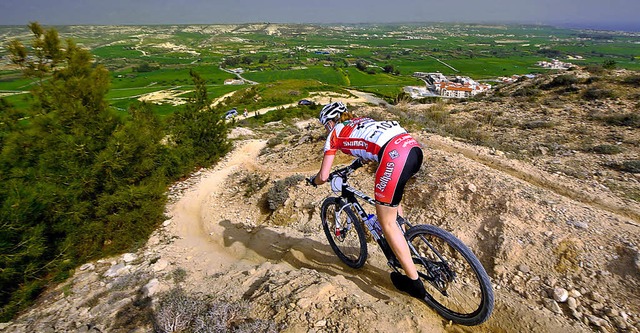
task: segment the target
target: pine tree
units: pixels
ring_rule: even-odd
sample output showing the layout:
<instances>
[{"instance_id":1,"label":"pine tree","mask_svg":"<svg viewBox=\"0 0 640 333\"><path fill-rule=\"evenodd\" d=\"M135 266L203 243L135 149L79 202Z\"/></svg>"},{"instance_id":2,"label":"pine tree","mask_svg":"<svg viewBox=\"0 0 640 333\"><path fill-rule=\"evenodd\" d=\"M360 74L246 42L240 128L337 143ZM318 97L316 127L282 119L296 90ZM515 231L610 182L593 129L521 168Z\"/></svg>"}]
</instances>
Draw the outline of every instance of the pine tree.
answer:
<instances>
[{"instance_id":1,"label":"pine tree","mask_svg":"<svg viewBox=\"0 0 640 333\"><path fill-rule=\"evenodd\" d=\"M196 72L191 72L196 89L184 110L176 112L169 124L170 135L165 134L165 127L148 104L135 105L129 108L130 118L119 117L108 105L105 98L110 82L109 72L102 66L93 64L91 54L68 39L63 49L55 29L46 30L37 23L30 23L30 28L34 37L30 48L15 40L8 43L12 61L20 66L26 76L36 78L36 85L32 92L35 102L25 120L5 102L0 100L0 204L0 321L8 320L18 311L30 304L51 279L63 280L74 267L91 259L133 250L144 243L150 234L163 219L166 188L169 182L198 166L209 166L227 153L231 146L227 138L228 128L220 112L211 109L204 80Z\"/></svg>"},{"instance_id":2,"label":"pine tree","mask_svg":"<svg viewBox=\"0 0 640 333\"><path fill-rule=\"evenodd\" d=\"M189 156L189 159L194 160L197 166L207 166L217 161L230 150L231 145L227 138L228 128L221 111L211 109L211 101L207 98L206 82L199 74L194 71L189 71L195 86L194 96L189 101L184 110L175 113L170 121L172 138L176 146L176 152L182 156Z\"/></svg>"}]
</instances>

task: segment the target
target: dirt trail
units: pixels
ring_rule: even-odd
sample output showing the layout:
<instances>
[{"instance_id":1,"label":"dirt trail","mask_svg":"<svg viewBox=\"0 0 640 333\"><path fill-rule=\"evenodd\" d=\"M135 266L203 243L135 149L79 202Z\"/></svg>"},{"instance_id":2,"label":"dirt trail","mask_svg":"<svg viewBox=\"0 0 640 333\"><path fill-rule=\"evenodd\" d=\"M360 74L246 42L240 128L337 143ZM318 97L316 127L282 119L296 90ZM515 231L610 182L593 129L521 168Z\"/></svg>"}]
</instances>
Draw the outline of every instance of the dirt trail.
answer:
<instances>
[{"instance_id":1,"label":"dirt trail","mask_svg":"<svg viewBox=\"0 0 640 333\"><path fill-rule=\"evenodd\" d=\"M320 308L314 316L325 317L328 310L322 310L322 304L330 303L322 292L312 291L318 284L313 279L321 279L320 287L326 284L330 294L352 295L350 302L357 302L347 307L370 308L373 312L359 312L353 316L354 325L364 331L394 332L399 329L409 332L488 332L533 330L541 332L553 332L559 330L581 331L555 318L545 318L541 310L518 304L501 294L496 294L496 311L488 323L475 327L452 326L428 307L396 291L388 280L388 271L380 253L372 252L364 268L357 270L350 269L341 264L330 249L322 233L304 234L291 228L260 225L247 228L247 221L261 220L259 208L246 203L227 202L229 177L244 170L270 172L274 174L291 173L291 170L273 170L257 162L259 152L267 142L262 140L250 140L239 143L226 160L211 170L204 171L199 180L179 201L169 207L172 223L167 231L179 237L162 255L189 272L190 285L210 291L217 288L231 288L244 297L251 294L255 302L273 302L274 295L260 295L260 286L273 275L284 274L303 286L293 292L303 303L316 304ZM307 327L295 320L289 318L289 332L296 332ZM300 165L292 168L308 173L308 166ZM443 143L437 148L446 151L453 149ZM216 276L215 287L205 281ZM523 321L513 322L513 316L520 316ZM289 310L283 311L292 316Z\"/></svg>"},{"instance_id":2,"label":"dirt trail","mask_svg":"<svg viewBox=\"0 0 640 333\"><path fill-rule=\"evenodd\" d=\"M188 192L176 203L170 207L169 212L173 222L170 227L170 232L179 237L174 246L189 251L186 255L182 253L168 253L169 256L185 257L200 267L196 270L206 275L218 273L237 262L238 257L236 253L224 247L220 228L215 225L204 225L211 218L208 204L216 198L216 194L221 191L228 176L239 168L253 164L258 153L265 143L264 141L250 141L238 149L224 162L212 170L206 171L197 185Z\"/></svg>"},{"instance_id":3,"label":"dirt trail","mask_svg":"<svg viewBox=\"0 0 640 333\"><path fill-rule=\"evenodd\" d=\"M329 276L331 288L347 289L352 296L364 298L362 304L374 303L390 298L386 295L392 287L385 279L388 273L374 267L361 271L354 271L340 264L322 238L302 234L293 230L265 227L248 230L243 227L244 219L234 219L237 215L238 205L219 202L222 193L226 190L225 183L230 175L241 170L260 168L256 163L256 157L267 141L251 140L240 144L226 160L213 169L204 172L197 183L177 202L170 206L168 214L172 217L172 222L167 231L179 238L162 255L174 264L187 270L196 290L204 285L209 293L214 288L206 283L208 277L217 276L216 285L232 284L234 288L246 293L242 288L261 282L260 274L281 270L289 274L302 274L295 279L312 286L305 286L299 295L310 294L304 290L314 287L314 283L305 273L307 268ZM398 324L406 332L444 332L439 316L434 313L421 314L419 321L407 319L401 307L394 320L374 325L382 332L392 332ZM288 332L298 332L302 327L291 321ZM362 321L371 323L371 318L362 315ZM390 305L376 306L388 312ZM306 301L321 305L325 300ZM256 208L243 207L244 212ZM377 261L376 266L384 267L383 263ZM313 292L312 298L321 297ZM238 278L242 285L237 286ZM246 272L253 272L248 277Z\"/></svg>"},{"instance_id":4,"label":"dirt trail","mask_svg":"<svg viewBox=\"0 0 640 333\"><path fill-rule=\"evenodd\" d=\"M350 96L333 92L316 92L312 93L308 100L320 105L328 104L332 101L340 100L344 103L359 104L369 103L374 105L387 104L383 99L379 98L372 94L355 90L347 90L353 95ZM238 115L235 119L239 120L256 116L256 114L263 114L280 109L294 107L298 105L296 101L296 103L285 104L277 106L261 108L256 110L248 110L248 115L244 117L243 110L238 110ZM214 107L219 104L227 98L233 95L236 91L218 97L210 106Z\"/></svg>"}]
</instances>

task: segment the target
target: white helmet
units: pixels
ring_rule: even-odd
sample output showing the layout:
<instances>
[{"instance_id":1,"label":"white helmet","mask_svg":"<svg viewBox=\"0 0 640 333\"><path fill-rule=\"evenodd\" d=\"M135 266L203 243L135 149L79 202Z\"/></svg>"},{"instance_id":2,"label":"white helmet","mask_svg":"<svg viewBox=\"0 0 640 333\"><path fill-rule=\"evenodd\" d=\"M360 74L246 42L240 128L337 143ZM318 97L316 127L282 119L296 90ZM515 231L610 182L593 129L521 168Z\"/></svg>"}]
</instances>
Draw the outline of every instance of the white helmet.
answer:
<instances>
[{"instance_id":1,"label":"white helmet","mask_svg":"<svg viewBox=\"0 0 640 333\"><path fill-rule=\"evenodd\" d=\"M330 120L332 120L337 117L338 117L343 113L347 111L346 107L343 103L338 101L325 105L320 112L319 117L319 121L324 125Z\"/></svg>"}]
</instances>

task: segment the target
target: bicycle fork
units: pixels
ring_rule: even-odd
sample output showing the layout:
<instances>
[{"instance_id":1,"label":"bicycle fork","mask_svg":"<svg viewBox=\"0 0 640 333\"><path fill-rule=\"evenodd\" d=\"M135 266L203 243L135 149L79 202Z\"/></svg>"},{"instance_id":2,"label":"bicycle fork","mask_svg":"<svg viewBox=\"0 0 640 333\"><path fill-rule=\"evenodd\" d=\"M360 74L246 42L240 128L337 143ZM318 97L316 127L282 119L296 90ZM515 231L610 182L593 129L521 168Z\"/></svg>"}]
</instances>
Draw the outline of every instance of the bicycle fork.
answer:
<instances>
[{"instance_id":1,"label":"bicycle fork","mask_svg":"<svg viewBox=\"0 0 640 333\"><path fill-rule=\"evenodd\" d=\"M345 204L338 210L334 212L335 229L334 232L336 237L344 237L347 232L351 229L351 224L354 222L350 220L350 219L347 213L346 218L346 225L341 225L343 224L341 221L340 216L343 211L348 205L349 204Z\"/></svg>"}]
</instances>

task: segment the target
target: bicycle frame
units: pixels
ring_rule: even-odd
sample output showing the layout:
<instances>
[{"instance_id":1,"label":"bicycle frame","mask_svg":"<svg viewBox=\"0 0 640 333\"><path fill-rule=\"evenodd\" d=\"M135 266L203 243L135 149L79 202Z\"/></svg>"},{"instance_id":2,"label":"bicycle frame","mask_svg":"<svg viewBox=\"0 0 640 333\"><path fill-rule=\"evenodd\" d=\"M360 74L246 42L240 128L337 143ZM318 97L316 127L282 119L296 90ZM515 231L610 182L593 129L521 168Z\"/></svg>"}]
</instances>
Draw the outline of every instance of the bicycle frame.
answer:
<instances>
[{"instance_id":1,"label":"bicycle frame","mask_svg":"<svg viewBox=\"0 0 640 333\"><path fill-rule=\"evenodd\" d=\"M353 187L348 184L348 175L363 165L356 159L352 164L344 168L335 171L331 173L329 179L333 182L335 178L341 178L340 193L335 190L332 183L332 189L336 195L345 200L344 204L336 214L340 214L347 206L351 206L361 218L361 221L365 221L368 217L367 213L359 202L358 197L374 207L376 204L375 200L361 191ZM395 255L382 235L380 239L376 239L377 243L381 248L388 260L387 264L393 269L398 272L399 263L395 257ZM413 227L407 220L403 219L400 221L396 221L404 237L405 231L403 224L407 229ZM415 248L411 243L407 242L411 252L422 261L423 261ZM432 276L422 276L426 279L431 280ZM373 235L372 229L371 231L367 225L367 230Z\"/></svg>"},{"instance_id":2,"label":"bicycle frame","mask_svg":"<svg viewBox=\"0 0 640 333\"><path fill-rule=\"evenodd\" d=\"M351 165L333 172L329 176L330 182L337 177L342 178L340 193L334 190L334 193L345 200L347 204L352 205L356 210L359 216L364 220L366 220L368 216L366 212L362 207L357 199L358 197L373 206L377 205L376 204L375 200L364 193L348 184L348 175L361 166L360 162L356 159ZM408 227L413 226L407 221L403 221ZM344 210L345 204L340 211Z\"/></svg>"},{"instance_id":3,"label":"bicycle frame","mask_svg":"<svg viewBox=\"0 0 640 333\"><path fill-rule=\"evenodd\" d=\"M366 211L362 207L357 199L358 198L362 199L368 203L375 206L375 200L367 195L351 186L346 183L346 175L345 177L340 196L341 198L345 199L346 203L341 209L341 210L348 205L352 205L355 209L358 215L364 220L368 218Z\"/></svg>"},{"instance_id":4,"label":"bicycle frame","mask_svg":"<svg viewBox=\"0 0 640 333\"><path fill-rule=\"evenodd\" d=\"M419 277L432 285L442 296L457 298L455 288L453 293L449 294L449 285L459 279L457 272L451 268L450 264L443 254L434 245L439 243L433 243L424 235L433 236L438 240L442 240L450 246L455 245L454 252L460 254L476 275L483 296L476 311L469 313L472 317L457 312L440 303L428 292L425 301L446 318L456 320L466 325L476 325L487 319L493 307L493 295L490 289L489 279L481 264L472 252L454 236L435 226L423 225L413 226L407 220L400 218L396 222L406 241L410 251L412 260L416 266L421 266L424 270L418 269ZM356 160L350 165L330 173L329 178L332 190L337 198L324 201L322 207L324 215L326 207L325 202L336 205L333 213L335 220L336 236L348 231L355 224L357 229L361 252L364 256L364 260L359 259L357 266L349 266L357 268L361 267L366 259L366 242L362 234L363 229L368 230L386 257L388 266L399 273L401 266L386 239L368 219L368 214L358 200L363 200L372 206L376 206L376 201L361 191L349 185L348 180L349 175L363 164ZM343 253L335 246L335 237L331 236L323 214L323 224L331 245L342 260L349 264ZM420 240L422 244L426 244L429 250L418 245L426 253L434 253L435 257L423 257L414 244L413 240ZM347 214L346 219L340 218L342 213ZM485 303L485 295L490 303ZM412 236L411 240L407 239L407 235ZM351 208L345 213L347 207Z\"/></svg>"}]
</instances>

